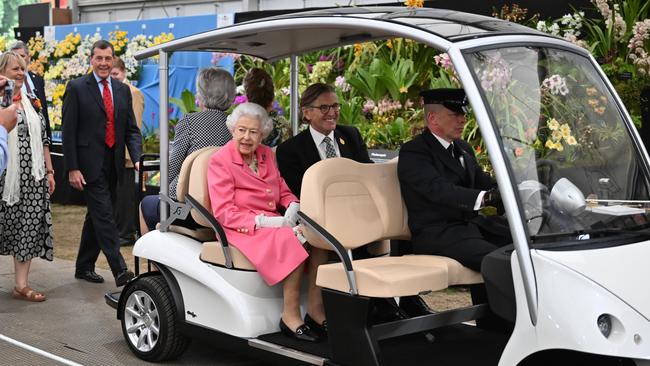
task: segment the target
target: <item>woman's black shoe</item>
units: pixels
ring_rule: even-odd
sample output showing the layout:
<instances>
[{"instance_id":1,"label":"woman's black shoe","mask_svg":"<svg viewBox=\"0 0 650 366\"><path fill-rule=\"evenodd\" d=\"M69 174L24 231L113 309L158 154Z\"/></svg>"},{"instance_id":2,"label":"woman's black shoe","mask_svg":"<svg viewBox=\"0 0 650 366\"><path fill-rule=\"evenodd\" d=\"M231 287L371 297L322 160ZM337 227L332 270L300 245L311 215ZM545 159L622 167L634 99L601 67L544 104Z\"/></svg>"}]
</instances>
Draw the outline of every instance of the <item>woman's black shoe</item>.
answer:
<instances>
[{"instance_id":1,"label":"woman's black shoe","mask_svg":"<svg viewBox=\"0 0 650 366\"><path fill-rule=\"evenodd\" d=\"M321 338L314 331L304 324L298 327L295 332L288 328L282 319L281 319L279 324L281 332L286 336L300 340L312 342L318 342Z\"/></svg>"},{"instance_id":2,"label":"woman's black shoe","mask_svg":"<svg viewBox=\"0 0 650 366\"><path fill-rule=\"evenodd\" d=\"M327 325L327 321L326 320L321 324L317 323L313 318L311 318L309 314L306 314L304 320L305 325L306 325L312 330L318 334L321 338L326 338L328 333Z\"/></svg>"}]
</instances>

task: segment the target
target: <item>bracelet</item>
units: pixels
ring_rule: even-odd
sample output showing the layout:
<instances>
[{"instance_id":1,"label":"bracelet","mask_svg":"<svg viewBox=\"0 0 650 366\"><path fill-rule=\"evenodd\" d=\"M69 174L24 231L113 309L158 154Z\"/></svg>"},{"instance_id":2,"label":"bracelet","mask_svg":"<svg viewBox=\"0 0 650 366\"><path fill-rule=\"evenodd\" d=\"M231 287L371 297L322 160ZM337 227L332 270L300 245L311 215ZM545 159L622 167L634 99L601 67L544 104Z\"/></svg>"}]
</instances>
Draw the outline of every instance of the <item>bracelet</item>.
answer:
<instances>
[{"instance_id":1,"label":"bracelet","mask_svg":"<svg viewBox=\"0 0 650 366\"><path fill-rule=\"evenodd\" d=\"M46 175L52 174L54 177L54 170L47 170L46 173Z\"/></svg>"}]
</instances>

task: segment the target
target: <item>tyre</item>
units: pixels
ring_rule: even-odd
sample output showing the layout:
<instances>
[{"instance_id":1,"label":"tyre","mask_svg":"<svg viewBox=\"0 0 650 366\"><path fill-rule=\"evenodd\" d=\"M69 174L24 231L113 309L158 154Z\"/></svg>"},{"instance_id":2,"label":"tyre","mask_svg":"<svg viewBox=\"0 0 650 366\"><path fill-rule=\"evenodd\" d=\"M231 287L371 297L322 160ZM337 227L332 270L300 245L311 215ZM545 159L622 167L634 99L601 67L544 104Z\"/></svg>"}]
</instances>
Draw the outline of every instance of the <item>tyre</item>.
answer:
<instances>
[{"instance_id":1,"label":"tyre","mask_svg":"<svg viewBox=\"0 0 650 366\"><path fill-rule=\"evenodd\" d=\"M190 339L179 333L179 325L176 317L177 311L171 291L164 278L159 275L139 278L126 291L122 296L127 296L122 311L121 323L123 335L129 347L136 356L146 361L157 362L176 358L183 353L189 344Z\"/></svg>"}]
</instances>

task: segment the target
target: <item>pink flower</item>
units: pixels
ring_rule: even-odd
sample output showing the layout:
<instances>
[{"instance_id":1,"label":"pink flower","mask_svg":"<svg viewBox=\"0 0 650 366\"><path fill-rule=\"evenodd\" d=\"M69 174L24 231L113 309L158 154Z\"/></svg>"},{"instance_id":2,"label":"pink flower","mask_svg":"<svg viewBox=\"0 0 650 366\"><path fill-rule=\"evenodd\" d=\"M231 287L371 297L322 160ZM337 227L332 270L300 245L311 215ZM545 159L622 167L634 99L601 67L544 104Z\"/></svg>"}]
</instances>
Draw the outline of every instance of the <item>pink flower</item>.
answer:
<instances>
[{"instance_id":1,"label":"pink flower","mask_svg":"<svg viewBox=\"0 0 650 366\"><path fill-rule=\"evenodd\" d=\"M517 147L514 152L515 156L517 157L521 157L524 153L524 149L521 147Z\"/></svg>"},{"instance_id":2,"label":"pink flower","mask_svg":"<svg viewBox=\"0 0 650 366\"><path fill-rule=\"evenodd\" d=\"M248 102L247 96L243 95L239 95L241 96L236 96L234 100L233 105L236 105Z\"/></svg>"}]
</instances>

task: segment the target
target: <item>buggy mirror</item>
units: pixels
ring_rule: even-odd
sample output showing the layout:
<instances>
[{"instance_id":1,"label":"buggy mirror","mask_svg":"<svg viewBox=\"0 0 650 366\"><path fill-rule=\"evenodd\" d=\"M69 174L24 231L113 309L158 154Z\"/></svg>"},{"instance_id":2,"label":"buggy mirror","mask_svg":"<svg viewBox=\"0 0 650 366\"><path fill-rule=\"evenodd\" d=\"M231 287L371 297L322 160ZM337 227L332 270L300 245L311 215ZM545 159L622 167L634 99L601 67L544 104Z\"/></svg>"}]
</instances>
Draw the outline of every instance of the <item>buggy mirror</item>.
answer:
<instances>
[{"instance_id":1,"label":"buggy mirror","mask_svg":"<svg viewBox=\"0 0 650 366\"><path fill-rule=\"evenodd\" d=\"M585 210L586 206L585 197L578 187L575 186L571 181L566 178L561 178L556 182L551 191L550 196L551 204L559 211L564 214L567 214L571 216L577 216Z\"/></svg>"}]
</instances>

